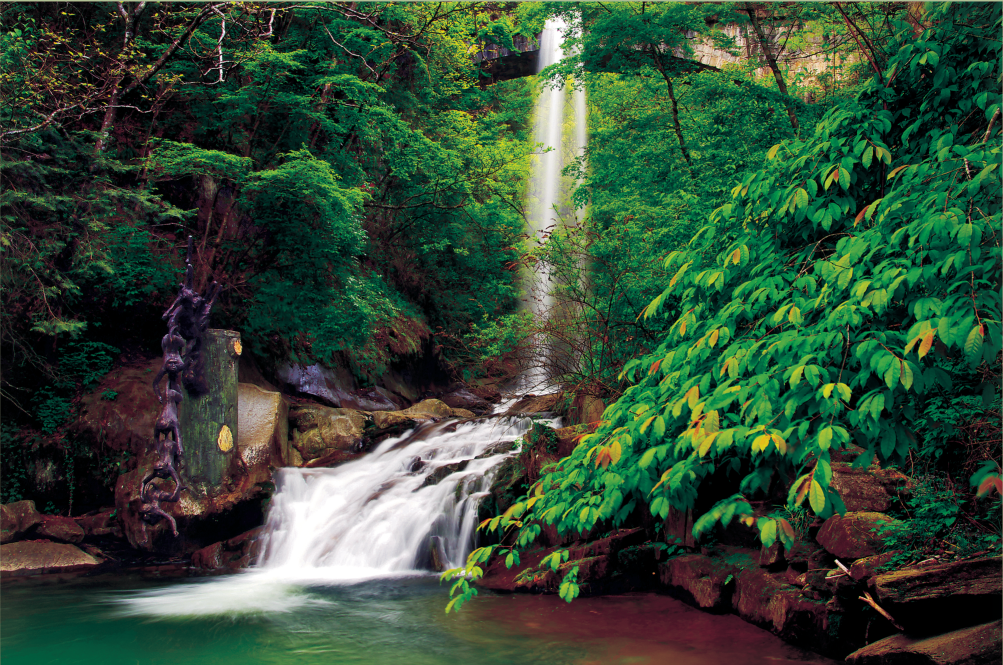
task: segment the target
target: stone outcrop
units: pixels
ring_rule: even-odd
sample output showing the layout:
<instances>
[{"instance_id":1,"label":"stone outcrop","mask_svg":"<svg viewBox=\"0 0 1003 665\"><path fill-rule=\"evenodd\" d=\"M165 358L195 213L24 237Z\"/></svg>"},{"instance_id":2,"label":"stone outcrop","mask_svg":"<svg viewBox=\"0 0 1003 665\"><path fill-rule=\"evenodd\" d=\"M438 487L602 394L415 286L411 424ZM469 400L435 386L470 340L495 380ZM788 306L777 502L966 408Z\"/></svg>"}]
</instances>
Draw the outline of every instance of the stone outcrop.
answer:
<instances>
[{"instance_id":1,"label":"stone outcrop","mask_svg":"<svg viewBox=\"0 0 1003 665\"><path fill-rule=\"evenodd\" d=\"M74 519L83 530L88 537L102 537L107 536L122 537L122 532L117 520L118 519L112 516L117 514L114 508L105 508Z\"/></svg>"},{"instance_id":2,"label":"stone outcrop","mask_svg":"<svg viewBox=\"0 0 1003 665\"><path fill-rule=\"evenodd\" d=\"M20 576L45 573L56 573L79 572L93 569L101 563L99 560L72 544L54 542L46 540L30 540L0 545L0 573L4 576Z\"/></svg>"},{"instance_id":3,"label":"stone outcrop","mask_svg":"<svg viewBox=\"0 0 1003 665\"><path fill-rule=\"evenodd\" d=\"M78 543L82 542L85 536L85 532L72 518L52 515L45 515L39 524L35 527L34 536L46 539L54 540L69 543Z\"/></svg>"},{"instance_id":4,"label":"stone outcrop","mask_svg":"<svg viewBox=\"0 0 1003 665\"><path fill-rule=\"evenodd\" d=\"M453 390L440 396L440 400L447 405L452 408L464 409L478 415L483 415L491 410L492 406L491 402L479 396L472 391L468 387L464 386Z\"/></svg>"},{"instance_id":5,"label":"stone outcrop","mask_svg":"<svg viewBox=\"0 0 1003 665\"><path fill-rule=\"evenodd\" d=\"M368 419L366 414L355 410L334 408L313 404L302 404L291 407L289 414L289 423L291 427L291 438L285 463L291 466L303 466L316 460L325 460L326 464L342 462L357 458L363 450L364 433Z\"/></svg>"},{"instance_id":6,"label":"stone outcrop","mask_svg":"<svg viewBox=\"0 0 1003 665\"><path fill-rule=\"evenodd\" d=\"M42 515L36 510L34 501L24 500L0 506L0 544L7 543L21 539L29 530L42 521Z\"/></svg>"},{"instance_id":7,"label":"stone outcrop","mask_svg":"<svg viewBox=\"0 0 1003 665\"><path fill-rule=\"evenodd\" d=\"M903 569L878 575L870 580L870 588L878 602L909 632L915 634L931 634L948 629L968 625L973 617L999 616L1003 605L1003 589L1000 582L1003 577L1003 558L993 557Z\"/></svg>"},{"instance_id":8,"label":"stone outcrop","mask_svg":"<svg viewBox=\"0 0 1003 665\"><path fill-rule=\"evenodd\" d=\"M835 461L832 465L832 475L831 487L838 492L848 512L859 512L868 511L885 513L910 487L910 482L905 475L895 469L883 469L875 464L863 469L855 469L848 463Z\"/></svg>"},{"instance_id":9,"label":"stone outcrop","mask_svg":"<svg viewBox=\"0 0 1003 665\"><path fill-rule=\"evenodd\" d=\"M696 605L704 609L719 612L725 612L731 610L731 597L734 590L734 576L739 570L739 566L701 554L689 554L673 558L666 562L659 564L659 581L662 586L680 589L689 594Z\"/></svg>"},{"instance_id":10,"label":"stone outcrop","mask_svg":"<svg viewBox=\"0 0 1003 665\"><path fill-rule=\"evenodd\" d=\"M1001 640L1003 621L998 620L993 622L919 639L900 634L890 636L860 649L847 656L846 661L854 665L998 665L1003 659L1003 644Z\"/></svg>"},{"instance_id":11,"label":"stone outcrop","mask_svg":"<svg viewBox=\"0 0 1003 665\"><path fill-rule=\"evenodd\" d=\"M878 532L878 527L893 521L888 516L877 512L848 512L844 515L834 515L825 521L816 537L817 542L827 551L837 558L846 561L871 556L878 553L882 545L882 539Z\"/></svg>"}]
</instances>

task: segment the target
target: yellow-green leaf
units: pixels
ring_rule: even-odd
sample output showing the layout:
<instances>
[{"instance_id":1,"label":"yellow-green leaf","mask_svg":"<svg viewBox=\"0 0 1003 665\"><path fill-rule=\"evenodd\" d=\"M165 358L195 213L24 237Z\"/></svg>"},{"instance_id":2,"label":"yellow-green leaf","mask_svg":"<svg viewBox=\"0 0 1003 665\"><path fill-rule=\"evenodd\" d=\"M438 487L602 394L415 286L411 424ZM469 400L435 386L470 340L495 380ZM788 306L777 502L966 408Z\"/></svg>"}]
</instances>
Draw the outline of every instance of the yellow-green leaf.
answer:
<instances>
[{"instance_id":1,"label":"yellow-green leaf","mask_svg":"<svg viewBox=\"0 0 1003 665\"><path fill-rule=\"evenodd\" d=\"M927 333L919 347L918 353L918 357L921 359L928 353L932 346L934 340L935 332L932 330Z\"/></svg>"},{"instance_id":2,"label":"yellow-green leaf","mask_svg":"<svg viewBox=\"0 0 1003 665\"><path fill-rule=\"evenodd\" d=\"M822 487L816 480L812 479L809 492L809 501L812 508L816 514L820 513L824 510L826 501L824 489Z\"/></svg>"}]
</instances>

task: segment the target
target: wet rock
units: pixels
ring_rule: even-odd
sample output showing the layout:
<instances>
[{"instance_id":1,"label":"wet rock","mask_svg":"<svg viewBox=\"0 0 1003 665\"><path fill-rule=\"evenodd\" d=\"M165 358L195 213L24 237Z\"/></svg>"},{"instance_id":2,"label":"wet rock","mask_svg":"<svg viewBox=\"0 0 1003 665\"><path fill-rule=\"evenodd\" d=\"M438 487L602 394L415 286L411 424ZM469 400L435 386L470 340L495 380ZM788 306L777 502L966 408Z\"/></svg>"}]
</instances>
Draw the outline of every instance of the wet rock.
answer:
<instances>
[{"instance_id":1,"label":"wet rock","mask_svg":"<svg viewBox=\"0 0 1003 665\"><path fill-rule=\"evenodd\" d=\"M663 586L681 589L690 594L697 605L702 608L715 611L728 611L731 606L731 596L734 588L733 579L739 568L720 559L708 557L702 554L690 554L676 557L658 565L659 581Z\"/></svg>"},{"instance_id":2,"label":"wet rock","mask_svg":"<svg viewBox=\"0 0 1003 665\"><path fill-rule=\"evenodd\" d=\"M116 368L103 378L95 390L82 396L80 416L70 427L70 435L97 450L110 449L117 451L128 451L136 455L141 454L152 439L154 425L161 408L152 388L152 380L162 363L161 357L138 364ZM111 394L115 395L113 399L106 399Z\"/></svg>"},{"instance_id":3,"label":"wet rock","mask_svg":"<svg viewBox=\"0 0 1003 665\"><path fill-rule=\"evenodd\" d=\"M107 536L114 536L121 537L122 533L117 521L113 516L116 512L114 507L110 507L76 518L76 522L83 530L86 536L96 537Z\"/></svg>"},{"instance_id":4,"label":"wet rock","mask_svg":"<svg viewBox=\"0 0 1003 665\"><path fill-rule=\"evenodd\" d=\"M292 407L289 412L289 421L293 426L291 433L290 449L290 459L286 460L290 465L301 466L311 461L330 456L334 453L356 453L361 450L368 418L364 413L349 409L339 409L313 404L300 404Z\"/></svg>"},{"instance_id":5,"label":"wet rock","mask_svg":"<svg viewBox=\"0 0 1003 665\"><path fill-rule=\"evenodd\" d=\"M0 506L0 544L14 541L23 537L26 532L42 520L42 515L36 510L34 501L24 500Z\"/></svg>"},{"instance_id":6,"label":"wet rock","mask_svg":"<svg viewBox=\"0 0 1003 665\"><path fill-rule=\"evenodd\" d=\"M289 405L287 400L280 393L267 391L255 385L247 383L238 383L238 430L237 443L240 453L249 469L253 470L251 482L256 483L270 480L269 467L278 467L292 465L288 436Z\"/></svg>"},{"instance_id":7,"label":"wet rock","mask_svg":"<svg viewBox=\"0 0 1003 665\"><path fill-rule=\"evenodd\" d=\"M732 604L737 614L749 622L771 629L783 638L798 644L812 644L828 633L829 617L824 603L804 597L798 588L785 583L780 575L772 575L757 567L741 569L736 578Z\"/></svg>"},{"instance_id":8,"label":"wet rock","mask_svg":"<svg viewBox=\"0 0 1003 665\"><path fill-rule=\"evenodd\" d=\"M490 411L492 407L491 403L487 400L479 396L466 387L461 387L445 394L441 396L440 400L450 407L457 409L463 409L478 415L482 415Z\"/></svg>"},{"instance_id":9,"label":"wet rock","mask_svg":"<svg viewBox=\"0 0 1003 665\"><path fill-rule=\"evenodd\" d=\"M893 635L857 650L846 657L846 662L856 665L998 665L1003 657L1003 646L1001 642L1002 620L996 621L941 634L936 636L919 639L901 634Z\"/></svg>"},{"instance_id":10,"label":"wet rock","mask_svg":"<svg viewBox=\"0 0 1003 665\"><path fill-rule=\"evenodd\" d=\"M431 416L437 418L445 418L454 416L454 412L452 408L440 400L434 399L426 399L402 411L403 414L414 416Z\"/></svg>"},{"instance_id":11,"label":"wet rock","mask_svg":"<svg viewBox=\"0 0 1003 665\"><path fill-rule=\"evenodd\" d=\"M869 586L878 603L912 634L931 634L969 625L999 616L1003 602L1001 579L1003 575L1003 558L993 557L911 568L881 574L871 578Z\"/></svg>"},{"instance_id":12,"label":"wet rock","mask_svg":"<svg viewBox=\"0 0 1003 665\"><path fill-rule=\"evenodd\" d=\"M412 428L421 423L430 421L431 417L427 415L409 414L398 411L390 411L388 412L375 412L371 414L372 420L376 429L381 431L397 428L402 430Z\"/></svg>"},{"instance_id":13,"label":"wet rock","mask_svg":"<svg viewBox=\"0 0 1003 665\"><path fill-rule=\"evenodd\" d=\"M431 569L437 572L441 572L446 569L448 559L445 553L443 541L441 536L431 536L429 540L429 553Z\"/></svg>"},{"instance_id":14,"label":"wet rock","mask_svg":"<svg viewBox=\"0 0 1003 665\"><path fill-rule=\"evenodd\" d=\"M888 516L877 512L847 512L844 516L834 515L825 521L815 538L823 548L834 556L845 561L871 556L879 552L883 541L877 530L880 525L887 524L893 521Z\"/></svg>"},{"instance_id":15,"label":"wet rock","mask_svg":"<svg viewBox=\"0 0 1003 665\"><path fill-rule=\"evenodd\" d=\"M0 573L5 577L58 572L62 573L86 571L98 566L101 562L72 544L58 543L46 540L31 540L0 545Z\"/></svg>"},{"instance_id":16,"label":"wet rock","mask_svg":"<svg viewBox=\"0 0 1003 665\"><path fill-rule=\"evenodd\" d=\"M395 411L404 408L404 401L399 397L387 389L377 386L353 391L348 396L341 399L340 408L371 412L378 411Z\"/></svg>"},{"instance_id":17,"label":"wet rock","mask_svg":"<svg viewBox=\"0 0 1003 665\"><path fill-rule=\"evenodd\" d=\"M283 384L284 389L294 394L310 397L332 407L339 408L352 399L350 392L356 389L355 381L350 371L344 368L329 368L317 364L311 365L282 365L277 368L277 377Z\"/></svg>"},{"instance_id":18,"label":"wet rock","mask_svg":"<svg viewBox=\"0 0 1003 665\"><path fill-rule=\"evenodd\" d=\"M464 470L468 465L471 460L462 460L462 461L445 464L437 467L427 476L419 487L414 491L440 483L448 476L456 472Z\"/></svg>"},{"instance_id":19,"label":"wet rock","mask_svg":"<svg viewBox=\"0 0 1003 665\"><path fill-rule=\"evenodd\" d=\"M253 565L261 550L264 527L257 527L233 538L212 544L193 553L191 562L192 568L202 571L234 571L248 568Z\"/></svg>"},{"instance_id":20,"label":"wet rock","mask_svg":"<svg viewBox=\"0 0 1003 665\"><path fill-rule=\"evenodd\" d=\"M59 516L53 516L45 515L39 524L35 527L34 536L47 539L70 543L80 543L84 538L85 532L72 518Z\"/></svg>"},{"instance_id":21,"label":"wet rock","mask_svg":"<svg viewBox=\"0 0 1003 665\"><path fill-rule=\"evenodd\" d=\"M406 466L407 473L416 473L421 470L425 466L426 462L419 457L415 456L410 460Z\"/></svg>"},{"instance_id":22,"label":"wet rock","mask_svg":"<svg viewBox=\"0 0 1003 665\"><path fill-rule=\"evenodd\" d=\"M514 415L554 413L556 409L561 396L560 394L548 394L539 396L531 394L525 396L519 400L508 409L505 414L510 416Z\"/></svg>"},{"instance_id":23,"label":"wet rock","mask_svg":"<svg viewBox=\"0 0 1003 665\"><path fill-rule=\"evenodd\" d=\"M489 444L482 453L476 456L475 459L483 459L510 452L517 447L517 442L513 440L514 441L506 441Z\"/></svg>"}]
</instances>

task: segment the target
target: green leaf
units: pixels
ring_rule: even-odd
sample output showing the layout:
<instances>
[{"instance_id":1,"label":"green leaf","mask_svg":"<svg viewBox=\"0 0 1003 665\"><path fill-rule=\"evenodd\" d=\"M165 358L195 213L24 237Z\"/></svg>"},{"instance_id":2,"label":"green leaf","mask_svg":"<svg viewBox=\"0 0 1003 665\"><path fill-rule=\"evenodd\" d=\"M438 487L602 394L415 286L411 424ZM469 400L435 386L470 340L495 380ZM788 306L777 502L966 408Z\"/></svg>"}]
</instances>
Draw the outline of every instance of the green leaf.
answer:
<instances>
[{"instance_id":1,"label":"green leaf","mask_svg":"<svg viewBox=\"0 0 1003 665\"><path fill-rule=\"evenodd\" d=\"M968 334L964 345L964 349L969 361L973 366L978 364L981 360L981 355L984 337L983 329L983 325L975 325Z\"/></svg>"},{"instance_id":2,"label":"green leaf","mask_svg":"<svg viewBox=\"0 0 1003 665\"><path fill-rule=\"evenodd\" d=\"M809 494L809 501L813 511L817 514L824 511L826 503L826 498L824 488L814 479L812 479Z\"/></svg>"},{"instance_id":3,"label":"green leaf","mask_svg":"<svg viewBox=\"0 0 1003 665\"><path fill-rule=\"evenodd\" d=\"M832 427L827 426L820 431L818 437L818 445L820 449L826 450L830 449L833 431Z\"/></svg>"}]
</instances>

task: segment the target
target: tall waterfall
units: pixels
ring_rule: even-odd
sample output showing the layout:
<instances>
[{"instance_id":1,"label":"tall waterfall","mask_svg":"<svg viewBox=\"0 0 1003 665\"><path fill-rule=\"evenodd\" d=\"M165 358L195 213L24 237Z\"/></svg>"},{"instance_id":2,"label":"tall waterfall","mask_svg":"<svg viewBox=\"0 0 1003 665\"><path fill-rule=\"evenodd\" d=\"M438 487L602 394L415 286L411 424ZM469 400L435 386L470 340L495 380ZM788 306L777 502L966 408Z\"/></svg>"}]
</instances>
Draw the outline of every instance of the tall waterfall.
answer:
<instances>
[{"instance_id":1,"label":"tall waterfall","mask_svg":"<svg viewBox=\"0 0 1003 665\"><path fill-rule=\"evenodd\" d=\"M541 150L534 156L531 166L527 206L528 220L536 245L541 245L561 226L570 229L578 226L584 211L572 209L570 198L575 182L562 175L562 170L574 160L583 156L587 145L586 102L584 87L576 85L568 96L566 86L554 87L543 80L535 109L534 141ZM526 289L530 308L538 322L552 316L555 303L552 294L552 279L547 264L538 264L529 277ZM550 383L548 355L555 352L551 341L539 335L535 345L536 357L532 359L521 383L524 390L539 392ZM564 34L568 27L562 20L549 20L542 34L538 60L538 73L563 59Z\"/></svg>"}]
</instances>

